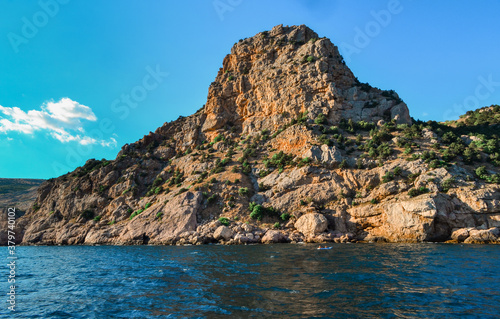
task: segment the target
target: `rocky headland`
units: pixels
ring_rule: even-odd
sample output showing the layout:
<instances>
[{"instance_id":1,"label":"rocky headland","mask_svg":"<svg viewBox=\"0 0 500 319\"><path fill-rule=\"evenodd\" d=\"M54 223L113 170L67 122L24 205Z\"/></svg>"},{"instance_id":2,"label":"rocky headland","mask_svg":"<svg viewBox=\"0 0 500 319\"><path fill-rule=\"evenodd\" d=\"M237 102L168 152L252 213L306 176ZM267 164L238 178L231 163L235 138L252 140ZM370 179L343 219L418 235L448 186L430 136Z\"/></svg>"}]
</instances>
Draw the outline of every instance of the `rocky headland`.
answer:
<instances>
[{"instance_id":1,"label":"rocky headland","mask_svg":"<svg viewBox=\"0 0 500 319\"><path fill-rule=\"evenodd\" d=\"M208 92L207 103L195 114L166 123L137 142L123 146L115 160L91 160L71 173L44 182L38 190L36 200L18 222L19 239L23 245L64 245L193 244L216 243L233 244L291 242L439 242L500 243L499 140L500 106L493 106L469 112L457 121L444 123L413 121L406 105L395 91L378 89L358 80L345 64L335 45L305 26L280 26L239 41L232 47Z\"/></svg>"}]
</instances>

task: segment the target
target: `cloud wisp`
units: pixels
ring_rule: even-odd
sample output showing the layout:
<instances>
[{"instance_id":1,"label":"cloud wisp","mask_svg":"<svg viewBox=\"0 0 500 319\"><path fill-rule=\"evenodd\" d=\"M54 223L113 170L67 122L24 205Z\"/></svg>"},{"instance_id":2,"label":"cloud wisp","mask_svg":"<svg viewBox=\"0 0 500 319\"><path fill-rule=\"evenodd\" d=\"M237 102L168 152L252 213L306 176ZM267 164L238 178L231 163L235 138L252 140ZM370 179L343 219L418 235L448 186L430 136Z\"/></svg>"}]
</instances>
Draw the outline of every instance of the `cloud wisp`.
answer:
<instances>
[{"instance_id":1,"label":"cloud wisp","mask_svg":"<svg viewBox=\"0 0 500 319\"><path fill-rule=\"evenodd\" d=\"M37 132L47 132L54 138L63 143L72 142L77 142L82 145L98 144L109 147L116 146L117 142L113 137L108 140L99 140L85 135L85 131L83 127L82 120L95 122L97 118L90 107L81 104L68 98L63 98L57 102L51 101L45 103L41 106L41 110L30 110L26 112L17 107L4 107L0 105L0 133L16 132L31 135Z\"/></svg>"}]
</instances>

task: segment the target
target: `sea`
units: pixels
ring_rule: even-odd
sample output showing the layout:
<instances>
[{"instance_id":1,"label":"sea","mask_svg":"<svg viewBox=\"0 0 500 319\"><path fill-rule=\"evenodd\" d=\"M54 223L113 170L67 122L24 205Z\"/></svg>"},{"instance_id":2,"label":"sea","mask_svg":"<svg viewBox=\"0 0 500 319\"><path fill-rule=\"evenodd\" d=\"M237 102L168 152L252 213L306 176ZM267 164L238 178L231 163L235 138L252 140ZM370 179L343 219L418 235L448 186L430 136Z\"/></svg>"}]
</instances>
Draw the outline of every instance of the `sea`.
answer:
<instances>
[{"instance_id":1,"label":"sea","mask_svg":"<svg viewBox=\"0 0 500 319\"><path fill-rule=\"evenodd\" d=\"M192 246L58 246L16 247L14 274L15 284L13 294L8 279L12 275L6 247L0 247L3 264L0 274L3 299L0 318L239 318L500 318L500 245L418 244L378 244L331 244L327 250L318 250L317 244L286 244L234 246L214 245ZM14 308L8 308L14 295Z\"/></svg>"}]
</instances>

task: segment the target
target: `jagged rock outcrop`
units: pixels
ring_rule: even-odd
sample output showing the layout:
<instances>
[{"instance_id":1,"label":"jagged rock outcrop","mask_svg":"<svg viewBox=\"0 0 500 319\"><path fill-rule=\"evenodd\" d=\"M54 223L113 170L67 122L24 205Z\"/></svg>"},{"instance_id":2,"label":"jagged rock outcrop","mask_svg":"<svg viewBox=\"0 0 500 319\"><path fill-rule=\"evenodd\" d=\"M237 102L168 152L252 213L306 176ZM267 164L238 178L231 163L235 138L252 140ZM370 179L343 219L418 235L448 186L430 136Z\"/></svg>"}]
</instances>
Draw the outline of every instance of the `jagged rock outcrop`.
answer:
<instances>
[{"instance_id":1,"label":"jagged rock outcrop","mask_svg":"<svg viewBox=\"0 0 500 319\"><path fill-rule=\"evenodd\" d=\"M338 122L343 118L358 121L362 120L370 122L385 119L396 119L398 123L411 123L407 107L393 91L385 96L381 90L359 82L345 64L335 45L328 38L321 38L313 31L306 26L286 27L280 25L267 32L263 32L251 38L241 40L232 47L231 53L224 58L223 65L219 72L215 81L210 85L207 103L202 112L207 116L202 129L207 135L214 134L228 125L241 125L243 134L247 134L265 129L272 130L278 129L283 122L296 117L299 113L308 112L309 118L314 119L321 113L333 122Z\"/></svg>"},{"instance_id":2,"label":"jagged rock outcrop","mask_svg":"<svg viewBox=\"0 0 500 319\"><path fill-rule=\"evenodd\" d=\"M333 44L304 26L285 27L281 25L235 44L209 89L206 105L194 114L165 124L135 143L124 145L115 160L91 160L73 172L45 182L39 189L35 204L18 222L24 233L23 244L201 244L205 243L248 244L252 243L381 241L398 242L446 241L473 243L498 243L500 225L499 156L498 125L490 122L500 110L494 107L475 115L474 121L464 117L459 123L412 122L406 105L394 91L384 91L357 80L346 65ZM482 124L486 113L489 122Z\"/></svg>"}]
</instances>

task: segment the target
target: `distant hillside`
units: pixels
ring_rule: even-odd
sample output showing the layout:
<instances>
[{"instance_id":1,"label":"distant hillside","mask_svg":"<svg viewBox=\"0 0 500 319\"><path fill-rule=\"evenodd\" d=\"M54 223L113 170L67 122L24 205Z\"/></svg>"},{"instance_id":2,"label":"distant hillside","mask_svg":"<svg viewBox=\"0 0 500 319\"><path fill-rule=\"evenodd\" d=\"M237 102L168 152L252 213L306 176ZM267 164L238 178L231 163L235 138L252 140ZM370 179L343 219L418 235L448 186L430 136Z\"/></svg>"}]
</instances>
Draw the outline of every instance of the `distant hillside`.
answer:
<instances>
[{"instance_id":1,"label":"distant hillside","mask_svg":"<svg viewBox=\"0 0 500 319\"><path fill-rule=\"evenodd\" d=\"M463 135L474 135L483 134L489 137L498 136L500 129L500 105L490 105L492 106L483 107L473 111L468 111L457 120L455 121L448 121L443 124L455 129L455 133Z\"/></svg>"},{"instance_id":2,"label":"distant hillside","mask_svg":"<svg viewBox=\"0 0 500 319\"><path fill-rule=\"evenodd\" d=\"M28 209L36 197L36 192L38 188L45 180L39 179L12 179L0 178L0 208L2 209L10 207L16 207L16 209L24 211Z\"/></svg>"},{"instance_id":3,"label":"distant hillside","mask_svg":"<svg viewBox=\"0 0 500 319\"><path fill-rule=\"evenodd\" d=\"M0 178L0 243L6 243L7 239L8 222L7 213L10 208L15 208L16 212L16 227L22 227L26 223L19 220L33 204L37 196L37 191L44 180L38 179L12 179ZM16 232L15 240L18 244L22 238L18 232Z\"/></svg>"}]
</instances>

